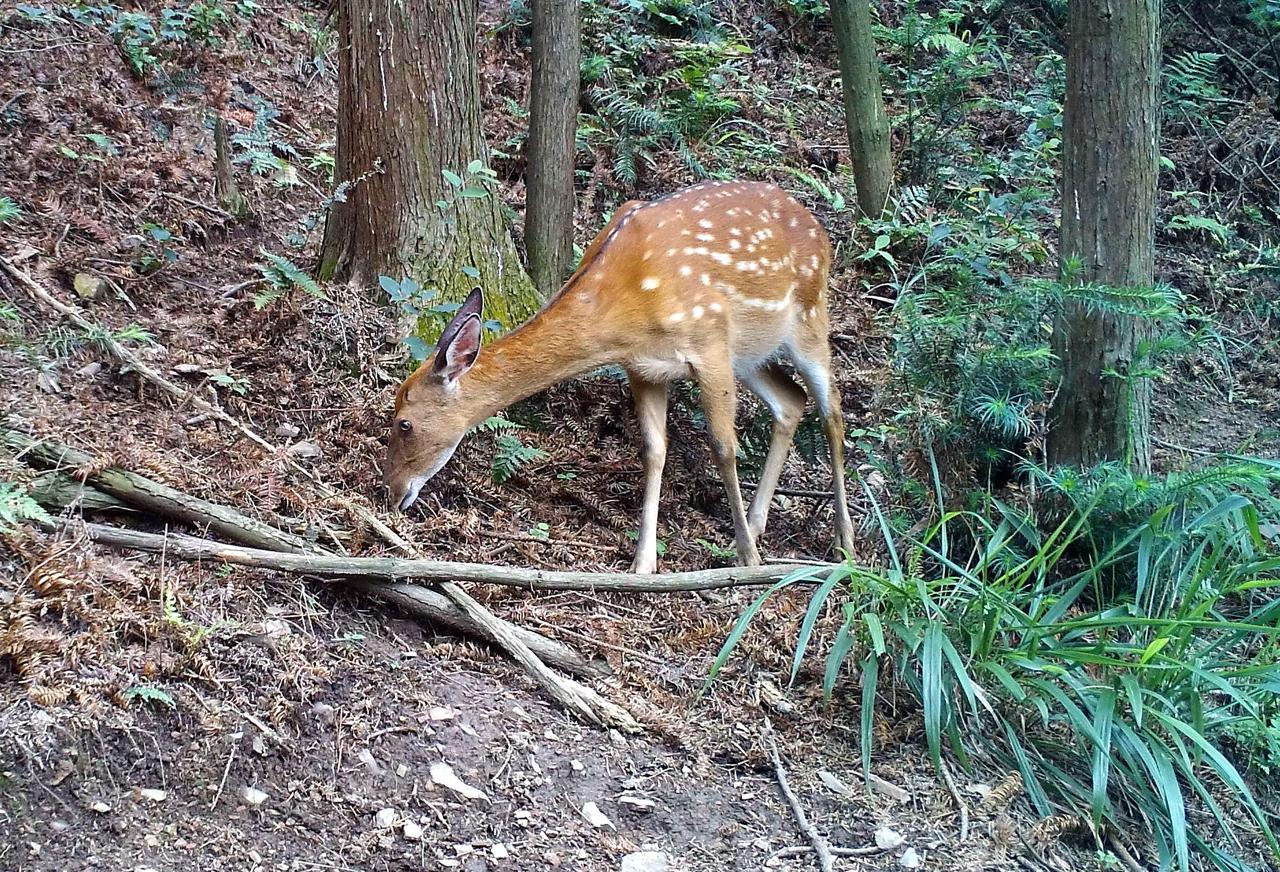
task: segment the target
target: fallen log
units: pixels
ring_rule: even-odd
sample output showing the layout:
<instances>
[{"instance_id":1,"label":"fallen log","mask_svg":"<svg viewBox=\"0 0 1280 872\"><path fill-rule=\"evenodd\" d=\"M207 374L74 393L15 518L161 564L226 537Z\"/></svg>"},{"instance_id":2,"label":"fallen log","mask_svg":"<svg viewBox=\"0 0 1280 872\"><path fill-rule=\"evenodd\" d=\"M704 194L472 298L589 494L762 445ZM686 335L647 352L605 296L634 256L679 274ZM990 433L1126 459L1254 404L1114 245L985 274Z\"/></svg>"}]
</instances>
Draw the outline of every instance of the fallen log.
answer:
<instances>
[{"instance_id":1,"label":"fallen log","mask_svg":"<svg viewBox=\"0 0 1280 872\"><path fill-rule=\"evenodd\" d=\"M819 583L834 565L774 565L745 568L725 568L655 575L602 572L558 571L435 560L381 557L347 557L324 554L290 554L256 548L238 547L206 539L176 534L163 535L98 524L85 524L89 536L102 544L158 553L189 560L211 560L235 565L330 578L390 582L409 580L434 583L452 581L488 583L537 591L590 591L667 593L775 583L797 571L805 574L798 581Z\"/></svg>"}]
</instances>

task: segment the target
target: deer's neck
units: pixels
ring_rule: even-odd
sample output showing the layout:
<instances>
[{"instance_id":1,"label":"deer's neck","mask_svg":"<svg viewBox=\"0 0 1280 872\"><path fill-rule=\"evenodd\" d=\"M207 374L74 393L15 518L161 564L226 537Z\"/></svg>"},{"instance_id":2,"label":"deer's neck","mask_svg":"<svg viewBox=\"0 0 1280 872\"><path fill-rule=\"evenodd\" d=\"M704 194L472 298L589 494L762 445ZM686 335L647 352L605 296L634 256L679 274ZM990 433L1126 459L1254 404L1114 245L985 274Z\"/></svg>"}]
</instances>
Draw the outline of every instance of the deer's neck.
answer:
<instances>
[{"instance_id":1,"label":"deer's neck","mask_svg":"<svg viewBox=\"0 0 1280 872\"><path fill-rule=\"evenodd\" d=\"M461 380L460 389L476 402L475 424L508 406L537 392L611 362L610 350L606 345L593 342L588 327L564 307L563 300L536 314L531 320L483 349L473 367Z\"/></svg>"}]
</instances>

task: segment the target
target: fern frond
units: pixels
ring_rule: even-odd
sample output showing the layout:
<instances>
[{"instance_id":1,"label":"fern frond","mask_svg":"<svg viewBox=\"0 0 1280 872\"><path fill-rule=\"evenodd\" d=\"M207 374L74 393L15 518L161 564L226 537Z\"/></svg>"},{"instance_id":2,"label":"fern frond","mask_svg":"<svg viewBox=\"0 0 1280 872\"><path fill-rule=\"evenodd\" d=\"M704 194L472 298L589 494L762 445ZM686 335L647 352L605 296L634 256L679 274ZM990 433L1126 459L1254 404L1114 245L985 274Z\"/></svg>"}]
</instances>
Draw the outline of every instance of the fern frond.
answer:
<instances>
[{"instance_id":1,"label":"fern frond","mask_svg":"<svg viewBox=\"0 0 1280 872\"><path fill-rule=\"evenodd\" d=\"M270 252L264 248L260 248L260 253L267 261L259 266L260 272L274 292L269 291L255 298L255 305L260 308L290 290L296 288L317 299L328 300L327 295L315 280L304 270L287 258Z\"/></svg>"},{"instance_id":2,"label":"fern frond","mask_svg":"<svg viewBox=\"0 0 1280 872\"><path fill-rule=\"evenodd\" d=\"M495 439L495 450L491 468L493 481L498 484L505 484L523 467L531 462L545 458L546 452L538 448L525 445L517 437L503 434Z\"/></svg>"}]
</instances>

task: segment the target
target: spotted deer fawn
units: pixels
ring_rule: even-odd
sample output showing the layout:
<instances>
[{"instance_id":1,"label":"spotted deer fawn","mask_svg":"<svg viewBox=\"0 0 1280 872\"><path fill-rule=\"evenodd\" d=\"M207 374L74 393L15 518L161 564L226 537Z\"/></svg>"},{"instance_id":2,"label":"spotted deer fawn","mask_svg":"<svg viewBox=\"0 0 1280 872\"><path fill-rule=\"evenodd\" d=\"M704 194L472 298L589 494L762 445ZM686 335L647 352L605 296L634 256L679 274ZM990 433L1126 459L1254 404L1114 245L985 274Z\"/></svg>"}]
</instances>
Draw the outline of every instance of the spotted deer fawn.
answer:
<instances>
[{"instance_id":1,"label":"spotted deer fawn","mask_svg":"<svg viewBox=\"0 0 1280 872\"><path fill-rule=\"evenodd\" d=\"M691 376L699 386L711 449L727 492L739 565L760 564L756 541L765 528L772 497L807 397L776 360L789 357L815 401L824 423L832 469L837 547L851 547L853 530L846 503L841 402L831 374L826 293L832 253L829 237L814 216L789 195L771 184L737 181L702 183L651 202L627 201L587 248L580 266L555 296L528 322L482 349L481 344L483 293L476 287L442 333L432 355L399 387L383 476L394 505L407 511L424 485L446 464L467 432L496 411L550 386L607 364L619 364L627 374L638 415L646 480L641 524L632 572L656 571L659 498L666 451L667 384ZM743 504L736 466L736 377L768 406L773 418L771 445L749 510Z\"/></svg>"}]
</instances>

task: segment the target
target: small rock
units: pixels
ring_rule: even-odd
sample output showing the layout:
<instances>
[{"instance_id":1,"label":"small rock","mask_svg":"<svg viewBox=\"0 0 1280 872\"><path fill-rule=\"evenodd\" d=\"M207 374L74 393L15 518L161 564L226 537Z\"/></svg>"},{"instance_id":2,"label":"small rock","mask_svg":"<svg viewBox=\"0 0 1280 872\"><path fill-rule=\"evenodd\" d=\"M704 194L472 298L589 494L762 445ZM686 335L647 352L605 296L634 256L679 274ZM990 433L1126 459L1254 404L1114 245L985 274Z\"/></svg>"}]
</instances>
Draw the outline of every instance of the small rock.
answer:
<instances>
[{"instance_id":1,"label":"small rock","mask_svg":"<svg viewBox=\"0 0 1280 872\"><path fill-rule=\"evenodd\" d=\"M616 747L626 747L628 743L627 740L617 729L611 728L608 733L611 743Z\"/></svg>"},{"instance_id":2,"label":"small rock","mask_svg":"<svg viewBox=\"0 0 1280 872\"><path fill-rule=\"evenodd\" d=\"M105 814L111 812L111 806L103 801L100 800L93 803L90 807L92 811L101 814Z\"/></svg>"},{"instance_id":3,"label":"small rock","mask_svg":"<svg viewBox=\"0 0 1280 872\"><path fill-rule=\"evenodd\" d=\"M659 851L641 851L626 855L621 861L621 872L668 872L670 867L667 853Z\"/></svg>"},{"instance_id":4,"label":"small rock","mask_svg":"<svg viewBox=\"0 0 1280 872\"><path fill-rule=\"evenodd\" d=\"M454 719L458 713L457 711L448 707L440 706L434 706L429 711L428 715L430 720L434 722L446 721Z\"/></svg>"},{"instance_id":5,"label":"small rock","mask_svg":"<svg viewBox=\"0 0 1280 872\"><path fill-rule=\"evenodd\" d=\"M407 765L402 763L397 765L395 772L398 777L403 778L407 773L409 771Z\"/></svg>"},{"instance_id":6,"label":"small rock","mask_svg":"<svg viewBox=\"0 0 1280 872\"><path fill-rule=\"evenodd\" d=\"M130 234L122 237L119 244L121 249L128 250L138 248L145 244L145 239L140 235L134 234Z\"/></svg>"},{"instance_id":7,"label":"small rock","mask_svg":"<svg viewBox=\"0 0 1280 872\"><path fill-rule=\"evenodd\" d=\"M74 276L73 284L76 295L82 299L90 300L98 298L108 287L107 282L102 277L87 273L78 273Z\"/></svg>"},{"instance_id":8,"label":"small rock","mask_svg":"<svg viewBox=\"0 0 1280 872\"><path fill-rule=\"evenodd\" d=\"M487 795L482 791L463 782L453 771L449 764L442 762L431 764L430 771L431 780L436 784L451 790L468 799L488 799Z\"/></svg>"},{"instance_id":9,"label":"small rock","mask_svg":"<svg viewBox=\"0 0 1280 872\"><path fill-rule=\"evenodd\" d=\"M613 824L608 817L601 812L595 802L589 801L582 806L581 811L582 816L595 828L613 827Z\"/></svg>"},{"instance_id":10,"label":"small rock","mask_svg":"<svg viewBox=\"0 0 1280 872\"><path fill-rule=\"evenodd\" d=\"M509 851L504 844L499 842L492 845L490 849L491 856L496 860L501 860L506 859L510 856Z\"/></svg>"},{"instance_id":11,"label":"small rock","mask_svg":"<svg viewBox=\"0 0 1280 872\"><path fill-rule=\"evenodd\" d=\"M571 769L575 772L581 773L581 772L585 771L585 768L581 761L577 759L570 760Z\"/></svg>"},{"instance_id":12,"label":"small rock","mask_svg":"<svg viewBox=\"0 0 1280 872\"><path fill-rule=\"evenodd\" d=\"M286 449L286 453L291 456L306 459L314 459L322 456L322 450L317 444L307 441L300 441L291 445Z\"/></svg>"},{"instance_id":13,"label":"small rock","mask_svg":"<svg viewBox=\"0 0 1280 872\"><path fill-rule=\"evenodd\" d=\"M650 811L654 809L656 805L655 801L645 798L627 795L623 795L618 800L619 804L627 805L642 811Z\"/></svg>"},{"instance_id":14,"label":"small rock","mask_svg":"<svg viewBox=\"0 0 1280 872\"><path fill-rule=\"evenodd\" d=\"M412 820L405 820L403 827L403 835L406 840L416 842L421 840L423 836L423 829L418 823Z\"/></svg>"},{"instance_id":15,"label":"small rock","mask_svg":"<svg viewBox=\"0 0 1280 872\"><path fill-rule=\"evenodd\" d=\"M365 765L370 771L377 775L384 774L384 769L374 757L372 753L367 747L358 752L357 757L361 763Z\"/></svg>"},{"instance_id":16,"label":"small rock","mask_svg":"<svg viewBox=\"0 0 1280 872\"><path fill-rule=\"evenodd\" d=\"M150 788L139 788L137 792L139 797L153 802L164 802L167 798L167 792L163 790Z\"/></svg>"},{"instance_id":17,"label":"small rock","mask_svg":"<svg viewBox=\"0 0 1280 872\"><path fill-rule=\"evenodd\" d=\"M394 809L390 808L383 808L376 813L375 818L375 825L380 829L389 829L395 824L396 818L396 813Z\"/></svg>"},{"instance_id":18,"label":"small rock","mask_svg":"<svg viewBox=\"0 0 1280 872\"><path fill-rule=\"evenodd\" d=\"M247 803L252 806L261 806L269 797L267 793L259 789L249 786L244 786L241 791L241 798Z\"/></svg>"},{"instance_id":19,"label":"small rock","mask_svg":"<svg viewBox=\"0 0 1280 872\"><path fill-rule=\"evenodd\" d=\"M919 868L923 863L914 848L908 847L898 859L899 866L909 869Z\"/></svg>"},{"instance_id":20,"label":"small rock","mask_svg":"<svg viewBox=\"0 0 1280 872\"><path fill-rule=\"evenodd\" d=\"M263 622L263 630L268 637L273 638L286 637L292 634L292 629L288 623L282 620L276 619L271 619Z\"/></svg>"},{"instance_id":21,"label":"small rock","mask_svg":"<svg viewBox=\"0 0 1280 872\"><path fill-rule=\"evenodd\" d=\"M178 374L187 375L194 374L202 372L202 368L198 364L192 363L180 363L173 366L173 371Z\"/></svg>"},{"instance_id":22,"label":"small rock","mask_svg":"<svg viewBox=\"0 0 1280 872\"><path fill-rule=\"evenodd\" d=\"M882 850L887 851L891 851L899 847L905 842L905 838L899 832L887 826L878 828L874 834L875 845Z\"/></svg>"},{"instance_id":23,"label":"small rock","mask_svg":"<svg viewBox=\"0 0 1280 872\"><path fill-rule=\"evenodd\" d=\"M75 374L78 378L87 379L92 379L102 370L103 366L99 361L93 361L76 370Z\"/></svg>"},{"instance_id":24,"label":"small rock","mask_svg":"<svg viewBox=\"0 0 1280 872\"><path fill-rule=\"evenodd\" d=\"M852 790L846 785L833 773L824 769L817 770L817 776L822 783L835 793L846 798L854 796Z\"/></svg>"},{"instance_id":25,"label":"small rock","mask_svg":"<svg viewBox=\"0 0 1280 872\"><path fill-rule=\"evenodd\" d=\"M260 756L265 756L267 753L267 748L261 734L255 734L251 742L251 746L254 753Z\"/></svg>"},{"instance_id":26,"label":"small rock","mask_svg":"<svg viewBox=\"0 0 1280 872\"><path fill-rule=\"evenodd\" d=\"M285 423L278 425L275 429L275 433L278 437L291 440L297 437L301 433L300 428L294 425Z\"/></svg>"}]
</instances>

